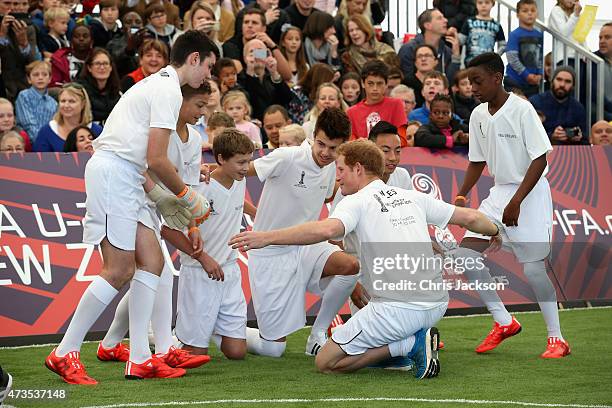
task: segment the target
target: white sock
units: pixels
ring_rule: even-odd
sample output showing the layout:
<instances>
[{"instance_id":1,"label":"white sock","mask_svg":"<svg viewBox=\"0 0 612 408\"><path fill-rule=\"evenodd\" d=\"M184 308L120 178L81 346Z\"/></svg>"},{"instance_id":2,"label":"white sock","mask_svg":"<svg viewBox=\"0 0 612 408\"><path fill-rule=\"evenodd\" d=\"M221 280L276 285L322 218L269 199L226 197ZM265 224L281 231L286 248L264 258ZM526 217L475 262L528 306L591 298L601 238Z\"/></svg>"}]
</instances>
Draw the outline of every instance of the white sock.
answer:
<instances>
[{"instance_id":1,"label":"white sock","mask_svg":"<svg viewBox=\"0 0 612 408\"><path fill-rule=\"evenodd\" d=\"M155 343L155 353L165 354L174 343L172 335L172 303L173 275L169 267L165 266L160 277L151 320Z\"/></svg>"},{"instance_id":2,"label":"white sock","mask_svg":"<svg viewBox=\"0 0 612 408\"><path fill-rule=\"evenodd\" d=\"M219 351L220 349L221 351L222 338L223 337L217 334L213 334L211 337L211 339L214 343ZM248 331L248 328L247 329Z\"/></svg>"},{"instance_id":3,"label":"white sock","mask_svg":"<svg viewBox=\"0 0 612 408\"><path fill-rule=\"evenodd\" d=\"M358 279L358 275L337 275L332 278L322 294L321 306L316 319L312 327L312 333L315 334L325 333L335 317L349 297L353 290Z\"/></svg>"},{"instance_id":4,"label":"white sock","mask_svg":"<svg viewBox=\"0 0 612 408\"><path fill-rule=\"evenodd\" d=\"M129 320L130 342L130 361L137 364L143 363L151 357L151 353L149 348L148 333L149 322L151 318L153 307L155 300L157 287L159 282L159 277L146 271L140 270L136 270L131 283L129 302Z\"/></svg>"},{"instance_id":5,"label":"white sock","mask_svg":"<svg viewBox=\"0 0 612 408\"><path fill-rule=\"evenodd\" d=\"M524 273L528 280L536 296L546 324L548 333L548 337L556 337L563 339L561 332L559 318L557 303L556 291L546 271L546 266L544 261L523 263Z\"/></svg>"},{"instance_id":6,"label":"white sock","mask_svg":"<svg viewBox=\"0 0 612 408\"><path fill-rule=\"evenodd\" d=\"M388 345L391 357L406 356L412 349L415 343L415 336L413 335L405 339L392 343Z\"/></svg>"},{"instance_id":7,"label":"white sock","mask_svg":"<svg viewBox=\"0 0 612 408\"><path fill-rule=\"evenodd\" d=\"M489 268L477 260L482 258L482 254L468 248L460 248L460 256L470 260L466 265L475 266L472 268L465 267L464 274L469 282L481 282L494 283L490 273ZM494 320L499 324L503 326L510 324L512 322L512 318L495 290L477 290L482 301L492 315Z\"/></svg>"},{"instance_id":8,"label":"white sock","mask_svg":"<svg viewBox=\"0 0 612 408\"><path fill-rule=\"evenodd\" d=\"M130 290L128 290L122 298L117 306L113 320L102 342L102 346L108 349L114 347L124 339L129 329L129 298Z\"/></svg>"},{"instance_id":9,"label":"white sock","mask_svg":"<svg viewBox=\"0 0 612 408\"><path fill-rule=\"evenodd\" d=\"M80 347L88 331L108 305L114 298L118 292L116 289L100 276L96 276L85 291L77 307L73 317L63 338L56 351L56 356L61 357L70 352L76 351L80 351Z\"/></svg>"},{"instance_id":10,"label":"white sock","mask_svg":"<svg viewBox=\"0 0 612 408\"><path fill-rule=\"evenodd\" d=\"M247 349L249 353L265 356L274 357L281 357L285 350L286 346L286 342L281 342L269 341L260 337L258 329L250 328L247 327L246 335L247 339Z\"/></svg>"}]
</instances>

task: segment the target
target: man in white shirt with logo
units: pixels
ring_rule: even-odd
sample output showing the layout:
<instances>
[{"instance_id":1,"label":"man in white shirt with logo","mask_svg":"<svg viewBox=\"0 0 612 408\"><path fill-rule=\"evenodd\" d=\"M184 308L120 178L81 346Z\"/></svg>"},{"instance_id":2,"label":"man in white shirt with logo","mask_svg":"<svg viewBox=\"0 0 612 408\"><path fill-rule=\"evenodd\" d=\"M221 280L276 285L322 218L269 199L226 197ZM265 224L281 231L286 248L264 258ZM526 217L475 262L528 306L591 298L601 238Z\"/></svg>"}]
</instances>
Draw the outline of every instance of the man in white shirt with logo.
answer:
<instances>
[{"instance_id":1,"label":"man in white shirt with logo","mask_svg":"<svg viewBox=\"0 0 612 408\"><path fill-rule=\"evenodd\" d=\"M502 85L504 68L502 59L496 53L485 53L470 61L468 74L475 97L483 102L475 108L470 118L469 131L469 164L463 184L455 201L456 205L464 206L467 202L466 196L477 181L486 165L495 182L488 197L482 203L478 209L500 225L504 240L522 265L524 272L535 294L546 323L548 334L547 348L541 358L560 358L570 354L569 344L562 337L557 306L556 290L547 274L545 262L551 253L552 223L552 201L550 189L545 176L548 170L547 155L552 149L549 139L535 110L530 103L513 94L505 92ZM477 354L493 350L505 339L521 332L521 324L509 314L495 292L478 292L494 319L493 329L476 349ZM481 252L487 243L480 234L467 233L460 246Z\"/></svg>"},{"instance_id":2,"label":"man in white shirt with logo","mask_svg":"<svg viewBox=\"0 0 612 408\"><path fill-rule=\"evenodd\" d=\"M217 46L203 33L193 30L185 33L175 43L171 53L170 65L140 82L123 95L109 116L102 134L94 142L95 153L85 168L85 182L87 195L83 239L87 244L100 244L104 262L102 271L89 286L82 297L61 343L46 359L45 365L69 384L97 384L96 380L89 377L80 359L80 347L87 332L123 286L131 280L131 294L129 302L130 359L126 364L125 378L169 378L185 375L185 369L172 368L150 353L147 334L157 288L164 261L155 233L138 222L139 211L145 203L145 192L150 193L158 208L166 220L173 220L175 229L183 229L192 219L201 223L208 214L208 204L205 199L183 183L167 156L170 133L176 126L182 101L181 85L187 84L198 88L208 76L218 53ZM154 173L172 193L160 193L160 188L150 178L142 175L147 171Z\"/></svg>"},{"instance_id":3,"label":"man in white shirt with logo","mask_svg":"<svg viewBox=\"0 0 612 408\"><path fill-rule=\"evenodd\" d=\"M249 274L252 297L259 330L248 328L247 333L247 345L249 352L262 355L280 357L286 348L286 336L304 327L306 321L304 296L306 291L322 296L320 311L314 323L306 347L306 354L314 356L325 342L327 329L354 288L359 267L358 261L330 243L320 243L315 245L301 246L280 245L249 252ZM316 123L312 147L307 140L299 146L279 148L251 163L248 175L256 175L265 184L258 205L253 230L266 231L283 228L318 219L324 202L332 199L335 185L335 160L337 147L349 139L350 133L350 122L347 115L339 109L332 108L323 110Z\"/></svg>"},{"instance_id":4,"label":"man in white shirt with logo","mask_svg":"<svg viewBox=\"0 0 612 408\"><path fill-rule=\"evenodd\" d=\"M493 237L491 241L496 247L500 245L498 227L477 211L456 207L422 193L389 186L382 181L384 158L378 147L370 141L359 140L341 146L338 150L337 175L341 190L345 196L328 219L274 231L262 232L250 231L239 234L230 240L230 245L260 248L269 245L305 245L345 236L354 231L360 243L361 265L375 283L373 287L372 300L346 323L338 328L316 357L316 366L320 372L351 372L393 357L406 356L415 362L415 376L420 379L438 376L440 366L437 356L439 334L434 325L444 316L448 303L448 291L444 288L440 268L416 268L410 273L398 266L387 266L395 259L390 255L434 259L428 228L428 223L444 227L450 222ZM379 257L383 254L390 256L383 263L388 270L379 272ZM401 284L405 280L412 280L406 288L394 289L388 284Z\"/></svg>"}]
</instances>

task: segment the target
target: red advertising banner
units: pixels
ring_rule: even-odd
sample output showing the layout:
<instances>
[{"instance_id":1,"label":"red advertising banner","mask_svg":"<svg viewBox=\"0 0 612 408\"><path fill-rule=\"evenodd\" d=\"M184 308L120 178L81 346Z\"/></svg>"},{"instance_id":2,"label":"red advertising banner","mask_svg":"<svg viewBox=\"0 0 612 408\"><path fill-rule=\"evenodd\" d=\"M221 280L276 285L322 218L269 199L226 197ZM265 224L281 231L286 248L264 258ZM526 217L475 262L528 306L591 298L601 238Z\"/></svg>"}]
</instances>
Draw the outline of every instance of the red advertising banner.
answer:
<instances>
[{"instance_id":1,"label":"red advertising banner","mask_svg":"<svg viewBox=\"0 0 612 408\"><path fill-rule=\"evenodd\" d=\"M90 156L86 153L33 153L24 155L0 155L0 344L12 337L60 334L64 332L84 290L101 268L101 259L97 248L81 243L85 198L83 176L85 165ZM549 157L550 169L547 177L550 183L554 202L554 222L553 248L549 273L557 289L559 301L578 300L612 299L612 276L610 272L612 217L610 213L612 147L571 146L557 147ZM468 163L464 153L449 151L437 152L419 148L409 148L402 151L401 165L410 172L415 189L451 202L462 182ZM507 304L534 303L534 298L529 285L513 255L509 253L502 253L493 257L491 271L495 280L506 284L506 289L499 293ZM452 290L450 308L482 306L476 291ZM494 183L486 171L470 194L470 206L476 209ZM240 260L243 276L243 288L249 308L249 320L254 320L248 277L248 257L241 253ZM432 231L432 236L445 241L459 241L465 231L452 227L445 231ZM106 330L113 316L118 297L94 325L92 331ZM263 185L254 177L247 180L248 198L253 204L258 202ZM164 254L178 276L180 267L176 250L163 243ZM319 306L319 298L307 293L307 314L316 316ZM249 229L253 221L245 214L242 227ZM327 216L328 208L323 208L322 217Z\"/></svg>"}]
</instances>

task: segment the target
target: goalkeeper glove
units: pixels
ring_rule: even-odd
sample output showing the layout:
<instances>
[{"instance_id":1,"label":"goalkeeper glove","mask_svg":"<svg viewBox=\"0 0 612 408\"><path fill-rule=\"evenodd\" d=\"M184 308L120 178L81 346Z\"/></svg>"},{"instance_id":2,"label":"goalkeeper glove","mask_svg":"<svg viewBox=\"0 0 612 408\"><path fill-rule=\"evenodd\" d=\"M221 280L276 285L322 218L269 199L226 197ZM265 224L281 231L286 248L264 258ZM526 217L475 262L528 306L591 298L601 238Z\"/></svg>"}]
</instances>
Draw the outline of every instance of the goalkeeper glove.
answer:
<instances>
[{"instance_id":1,"label":"goalkeeper glove","mask_svg":"<svg viewBox=\"0 0 612 408\"><path fill-rule=\"evenodd\" d=\"M189 186L185 186L184 190L176 196L190 209L192 218L196 223L196 225L199 225L205 221L208 217L210 213L210 204L202 195L198 193Z\"/></svg>"},{"instance_id":2,"label":"goalkeeper glove","mask_svg":"<svg viewBox=\"0 0 612 408\"><path fill-rule=\"evenodd\" d=\"M157 208L168 226L169 227L176 230L182 230L186 228L191 220L191 212L187 206L183 201L172 194L165 191L160 185L156 184L154 188L148 193L150 199L155 202Z\"/></svg>"}]
</instances>

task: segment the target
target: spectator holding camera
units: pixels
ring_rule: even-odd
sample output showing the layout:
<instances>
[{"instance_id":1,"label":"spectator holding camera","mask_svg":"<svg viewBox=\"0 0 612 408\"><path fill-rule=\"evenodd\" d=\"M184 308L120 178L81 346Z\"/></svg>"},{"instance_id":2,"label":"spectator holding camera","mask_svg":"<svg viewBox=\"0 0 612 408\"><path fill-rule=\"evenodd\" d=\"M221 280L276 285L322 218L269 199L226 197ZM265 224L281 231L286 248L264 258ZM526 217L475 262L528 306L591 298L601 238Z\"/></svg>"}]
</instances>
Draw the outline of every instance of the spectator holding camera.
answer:
<instances>
[{"instance_id":1,"label":"spectator holding camera","mask_svg":"<svg viewBox=\"0 0 612 408\"><path fill-rule=\"evenodd\" d=\"M135 70L139 67L139 57L137 50L142 46L143 42L151 37L147 29L144 29L143 21L140 15L133 11L125 14L122 18L122 32L109 41L105 48L110 52L117 66L118 74L120 78Z\"/></svg>"},{"instance_id":2,"label":"spectator holding camera","mask_svg":"<svg viewBox=\"0 0 612 408\"><path fill-rule=\"evenodd\" d=\"M244 89L248 93L252 107L252 118L261 121L265 110L269 105L270 101L274 101L283 106L287 106L293 97L293 94L290 89L281 76L278 70L277 61L270 53L263 41L256 39L251 39L244 47L245 69L240 74L238 79L239 83Z\"/></svg>"},{"instance_id":3,"label":"spectator holding camera","mask_svg":"<svg viewBox=\"0 0 612 408\"><path fill-rule=\"evenodd\" d=\"M216 44L219 50L220 56L223 56L223 44L219 41L220 23L216 18L215 13L211 7L207 2L201 0L193 3L188 13L186 12L184 24L185 30L192 29L204 32L210 40L211 40ZM181 34L180 32L177 36Z\"/></svg>"},{"instance_id":4,"label":"spectator holding camera","mask_svg":"<svg viewBox=\"0 0 612 408\"><path fill-rule=\"evenodd\" d=\"M531 97L529 100L537 111L542 113L545 117L543 125L553 144L588 144L589 139L587 133L586 115L584 107L576 100L572 94L576 78L573 68L566 66L561 66L553 72L551 90Z\"/></svg>"},{"instance_id":5,"label":"spectator holding camera","mask_svg":"<svg viewBox=\"0 0 612 408\"><path fill-rule=\"evenodd\" d=\"M6 90L6 94L9 99L14 100L19 92L28 87L25 71L25 67L31 62L41 57L36 44L36 29L26 20L20 20L10 13L19 12L20 9L13 10L11 3L0 0L0 56L1 74Z\"/></svg>"}]
</instances>

